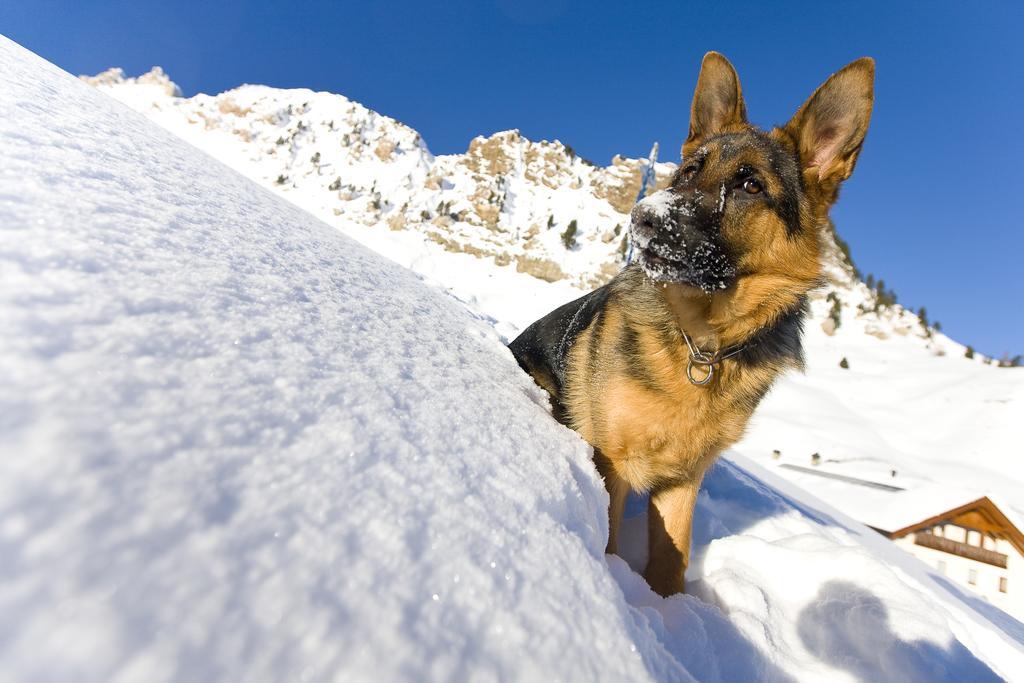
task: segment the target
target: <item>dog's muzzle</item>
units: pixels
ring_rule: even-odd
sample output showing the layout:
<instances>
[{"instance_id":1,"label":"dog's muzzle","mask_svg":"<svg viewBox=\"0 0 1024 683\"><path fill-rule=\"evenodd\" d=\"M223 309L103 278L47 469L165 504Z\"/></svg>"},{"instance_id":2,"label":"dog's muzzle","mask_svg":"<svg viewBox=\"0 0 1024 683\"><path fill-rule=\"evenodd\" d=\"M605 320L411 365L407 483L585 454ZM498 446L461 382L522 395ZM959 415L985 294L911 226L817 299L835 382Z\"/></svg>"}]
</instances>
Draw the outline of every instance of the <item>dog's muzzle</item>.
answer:
<instances>
[{"instance_id":1,"label":"dog's muzzle","mask_svg":"<svg viewBox=\"0 0 1024 683\"><path fill-rule=\"evenodd\" d=\"M736 271L721 241L718 228L719 215L704 210L701 193L695 191L684 197L667 189L653 194L638 203L631 212L630 232L638 262L650 278L657 282L691 284L709 293L727 288L735 277Z\"/></svg>"}]
</instances>

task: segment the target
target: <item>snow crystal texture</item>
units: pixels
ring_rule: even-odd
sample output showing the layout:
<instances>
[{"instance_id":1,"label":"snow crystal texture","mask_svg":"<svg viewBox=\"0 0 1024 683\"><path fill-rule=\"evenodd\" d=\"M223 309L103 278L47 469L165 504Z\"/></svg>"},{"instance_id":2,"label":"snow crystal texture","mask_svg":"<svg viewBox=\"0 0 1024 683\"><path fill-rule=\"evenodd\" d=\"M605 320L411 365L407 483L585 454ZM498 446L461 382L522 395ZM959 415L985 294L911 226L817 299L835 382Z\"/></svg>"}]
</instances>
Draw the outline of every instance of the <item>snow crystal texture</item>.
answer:
<instances>
[{"instance_id":1,"label":"snow crystal texture","mask_svg":"<svg viewBox=\"0 0 1024 683\"><path fill-rule=\"evenodd\" d=\"M20 680L448 680L466 678L644 679L650 671L684 673L655 644L637 653L642 638L605 564L604 496L583 442L548 418L543 395L519 369L494 333L446 296L152 125L141 117L6 41L0 44L0 139L3 149L0 208L0 500L0 669Z\"/></svg>"}]
</instances>

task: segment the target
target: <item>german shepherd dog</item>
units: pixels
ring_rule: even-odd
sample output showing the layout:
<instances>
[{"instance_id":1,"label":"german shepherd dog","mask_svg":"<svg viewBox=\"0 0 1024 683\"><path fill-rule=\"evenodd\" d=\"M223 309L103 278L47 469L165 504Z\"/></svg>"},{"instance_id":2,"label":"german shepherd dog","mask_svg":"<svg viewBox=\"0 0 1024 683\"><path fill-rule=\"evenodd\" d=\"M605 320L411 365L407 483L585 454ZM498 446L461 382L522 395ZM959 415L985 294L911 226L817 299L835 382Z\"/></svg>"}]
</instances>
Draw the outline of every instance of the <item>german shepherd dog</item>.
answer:
<instances>
[{"instance_id":1,"label":"german shepherd dog","mask_svg":"<svg viewBox=\"0 0 1024 683\"><path fill-rule=\"evenodd\" d=\"M682 591L689 554L693 510L704 473L717 456L740 438L754 410L780 372L804 366L800 335L809 292L821 283L820 233L841 184L852 173L868 127L873 104L874 60L862 57L828 78L785 125L764 132L749 124L736 70L722 55L711 51L704 57L691 108L689 134L682 148L682 161L668 188L647 197L632 210L630 232L639 259L606 285L536 321L509 345L518 363L551 395L554 417L579 432L593 446L595 463L610 493L610 529L607 552L616 553L619 523L629 490L649 493L649 556L644 575L650 586L663 597Z\"/></svg>"}]
</instances>

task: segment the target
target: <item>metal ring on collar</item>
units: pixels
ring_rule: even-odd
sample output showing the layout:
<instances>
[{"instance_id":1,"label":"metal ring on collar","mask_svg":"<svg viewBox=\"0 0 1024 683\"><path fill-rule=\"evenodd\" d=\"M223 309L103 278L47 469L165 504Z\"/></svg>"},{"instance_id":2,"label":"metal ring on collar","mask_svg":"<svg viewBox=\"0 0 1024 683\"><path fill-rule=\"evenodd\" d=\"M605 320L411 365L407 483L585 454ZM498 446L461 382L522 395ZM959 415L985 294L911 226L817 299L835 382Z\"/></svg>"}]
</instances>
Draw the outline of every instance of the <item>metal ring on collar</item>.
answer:
<instances>
[{"instance_id":1,"label":"metal ring on collar","mask_svg":"<svg viewBox=\"0 0 1024 683\"><path fill-rule=\"evenodd\" d=\"M714 373L714 361L705 354L691 355L686 370L686 374L689 381L693 384L699 386L703 386L707 384L712 380ZM693 371L695 365L701 365L705 367L707 371L706 376L699 379L694 377Z\"/></svg>"}]
</instances>

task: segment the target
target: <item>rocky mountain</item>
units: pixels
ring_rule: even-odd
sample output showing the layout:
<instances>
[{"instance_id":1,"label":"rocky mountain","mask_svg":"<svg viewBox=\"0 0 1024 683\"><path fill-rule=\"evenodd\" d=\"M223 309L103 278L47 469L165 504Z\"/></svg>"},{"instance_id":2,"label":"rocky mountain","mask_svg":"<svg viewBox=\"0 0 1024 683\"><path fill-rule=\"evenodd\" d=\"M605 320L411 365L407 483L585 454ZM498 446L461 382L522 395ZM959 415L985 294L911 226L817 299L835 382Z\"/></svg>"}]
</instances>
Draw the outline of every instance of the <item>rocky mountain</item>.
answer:
<instances>
[{"instance_id":1,"label":"rocky mountain","mask_svg":"<svg viewBox=\"0 0 1024 683\"><path fill-rule=\"evenodd\" d=\"M465 154L434 156L416 130L336 94L246 85L215 96L181 97L179 88L157 67L149 74L127 79L119 68L84 79L261 182L274 185L310 211L370 225L419 232L448 250L474 254L550 281L569 279L585 287L607 281L620 267L627 216L638 194L645 161L616 157L608 167L595 167L559 141L530 141L514 130L472 139ZM665 163L656 166L657 187L665 186L676 165Z\"/></svg>"},{"instance_id":2,"label":"rocky mountain","mask_svg":"<svg viewBox=\"0 0 1024 683\"><path fill-rule=\"evenodd\" d=\"M364 225L371 229L415 232L450 252L467 253L551 282L566 281L586 290L609 280L622 266L626 249L625 232L648 160L614 157L608 166L596 166L559 141L531 141L514 129L472 139L463 154L433 156L420 134L405 124L369 109L338 94L247 85L213 96L202 94L187 98L158 66L148 73L132 79L116 68L83 79L328 222ZM815 292L812 303L815 318L826 334L854 321L867 334L883 339L893 336L910 337L935 354L964 353L966 348L935 332L910 311L885 299L861 282L844 243L831 226L824 236L828 285ZM657 163L649 193L666 186L676 164Z\"/></svg>"}]
</instances>

